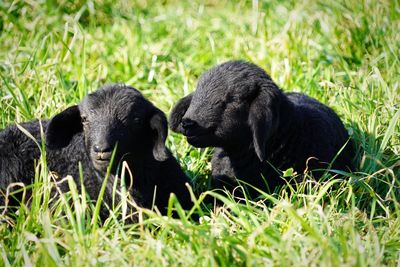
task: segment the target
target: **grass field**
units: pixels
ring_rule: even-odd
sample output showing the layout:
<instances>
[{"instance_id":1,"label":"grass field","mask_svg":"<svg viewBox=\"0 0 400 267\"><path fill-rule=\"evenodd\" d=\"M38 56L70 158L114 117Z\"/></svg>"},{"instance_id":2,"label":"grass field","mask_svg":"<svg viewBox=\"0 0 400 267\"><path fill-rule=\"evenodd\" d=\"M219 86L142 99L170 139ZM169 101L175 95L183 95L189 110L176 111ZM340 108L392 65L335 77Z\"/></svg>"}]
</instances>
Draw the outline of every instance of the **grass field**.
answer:
<instances>
[{"instance_id":1,"label":"grass field","mask_svg":"<svg viewBox=\"0 0 400 267\"><path fill-rule=\"evenodd\" d=\"M348 179L342 180L333 175L322 182L305 181L295 190L289 186L262 196L265 201L238 203L229 198L223 198L224 207L208 209L200 206L194 210L203 216L198 224L183 216L176 220L147 210L138 224L126 224L112 216L104 223L93 221L94 205L74 190L57 200L49 201L49 179L44 168L38 168L31 206L22 206L17 214L0 214L0 266L216 266L400 266L400 108L400 1L256 1L208 1L204 3L188 1L128 1L6 0L0 3L0 127L37 118L48 118L83 98L86 94L107 83L122 82L134 86L167 114L178 99L194 90L200 74L214 65L232 59L245 59L263 67L283 90L304 92L329 105L340 115L356 143L356 172L348 174ZM211 167L209 161L211 151L192 148L182 136L169 132L168 145L195 183L194 190L199 192L205 188ZM72 197L73 206L68 204L67 197Z\"/></svg>"}]
</instances>

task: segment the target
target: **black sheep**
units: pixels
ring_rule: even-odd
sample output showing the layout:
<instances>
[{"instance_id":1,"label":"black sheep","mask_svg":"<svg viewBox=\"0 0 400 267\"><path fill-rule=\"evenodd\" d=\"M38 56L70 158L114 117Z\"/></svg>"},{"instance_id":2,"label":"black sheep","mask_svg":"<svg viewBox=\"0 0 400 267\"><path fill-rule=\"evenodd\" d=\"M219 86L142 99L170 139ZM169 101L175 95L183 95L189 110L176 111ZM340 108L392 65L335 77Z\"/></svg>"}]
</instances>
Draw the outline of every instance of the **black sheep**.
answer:
<instances>
[{"instance_id":1,"label":"black sheep","mask_svg":"<svg viewBox=\"0 0 400 267\"><path fill-rule=\"evenodd\" d=\"M241 61L230 61L217 66L208 71L200 77L197 88L194 92L181 99L172 110L170 118L170 126L172 130L182 133L186 136L189 143L196 147L216 147L212 160L213 187L218 188L226 187L231 190L237 185L236 178L263 190L267 190L266 183L272 191L276 186L284 183L278 170L284 170L293 167L296 172L302 173L306 170L313 170L314 177L319 178L325 168L345 170L350 170L352 166L353 150L348 134L339 117L328 107L312 98L300 93L283 93L264 70L253 64ZM337 153L343 148L342 152L336 157Z\"/></svg>"},{"instance_id":2,"label":"black sheep","mask_svg":"<svg viewBox=\"0 0 400 267\"><path fill-rule=\"evenodd\" d=\"M79 175L78 162L82 163L84 174L84 184L91 198L96 200L115 146L117 147L111 173L115 174L122 161L126 161L133 175L133 185L127 177L126 185L131 185L130 194L139 206L150 208L153 202L161 212L165 213L170 194L175 193L184 209L188 209L191 205L190 195L185 185L188 181L187 177L182 171L179 165L165 145L168 129L168 125L164 113L144 98L138 90L124 85L111 85L98 90L85 98L80 104L68 108L48 121L42 121L42 125L45 132L46 143L47 165L50 170L57 173L60 178L71 174L79 186ZM34 142L14 125L0 132L0 190L5 190L9 184L15 182L32 183L34 175L34 161L40 157L40 150ZM20 124L40 142L40 126L38 121ZM112 199L113 183L116 176L111 174L103 200L110 206ZM104 219L107 215L107 211L103 206L101 214Z\"/></svg>"}]
</instances>

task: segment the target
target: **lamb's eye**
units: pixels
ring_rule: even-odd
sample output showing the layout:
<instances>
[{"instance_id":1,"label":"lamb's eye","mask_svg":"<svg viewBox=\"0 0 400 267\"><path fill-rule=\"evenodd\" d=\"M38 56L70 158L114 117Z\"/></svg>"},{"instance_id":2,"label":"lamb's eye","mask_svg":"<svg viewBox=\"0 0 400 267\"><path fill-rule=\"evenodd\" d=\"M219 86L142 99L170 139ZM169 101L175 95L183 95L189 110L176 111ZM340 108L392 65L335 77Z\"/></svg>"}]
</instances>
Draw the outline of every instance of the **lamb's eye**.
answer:
<instances>
[{"instance_id":1,"label":"lamb's eye","mask_svg":"<svg viewBox=\"0 0 400 267\"><path fill-rule=\"evenodd\" d=\"M142 119L138 117L134 117L136 118L133 118L133 122L139 124L143 123L142 122Z\"/></svg>"}]
</instances>

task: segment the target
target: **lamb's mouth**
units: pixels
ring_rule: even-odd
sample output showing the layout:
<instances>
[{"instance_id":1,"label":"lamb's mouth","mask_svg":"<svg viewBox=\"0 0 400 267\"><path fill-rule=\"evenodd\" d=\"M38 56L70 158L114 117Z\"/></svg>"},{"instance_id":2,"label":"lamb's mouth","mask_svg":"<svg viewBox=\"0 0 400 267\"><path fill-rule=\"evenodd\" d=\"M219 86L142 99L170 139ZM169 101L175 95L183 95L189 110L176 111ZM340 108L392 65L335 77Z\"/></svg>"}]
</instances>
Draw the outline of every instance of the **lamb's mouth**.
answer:
<instances>
[{"instance_id":1,"label":"lamb's mouth","mask_svg":"<svg viewBox=\"0 0 400 267\"><path fill-rule=\"evenodd\" d=\"M189 129L184 131L183 133L186 137L188 142L192 145L196 147L204 147L208 145L209 140L213 135L216 127L215 126L207 127L202 126L198 126L194 129Z\"/></svg>"},{"instance_id":2,"label":"lamb's mouth","mask_svg":"<svg viewBox=\"0 0 400 267\"><path fill-rule=\"evenodd\" d=\"M93 163L96 168L96 169L103 170L107 170L108 165L109 166L111 159L112 153L106 152L100 152L93 155Z\"/></svg>"},{"instance_id":3,"label":"lamb's mouth","mask_svg":"<svg viewBox=\"0 0 400 267\"><path fill-rule=\"evenodd\" d=\"M207 144L202 144L207 140L203 140L210 134L208 133L209 132L198 135L188 135L186 136L187 140L190 144L194 146L199 147L207 146Z\"/></svg>"}]
</instances>

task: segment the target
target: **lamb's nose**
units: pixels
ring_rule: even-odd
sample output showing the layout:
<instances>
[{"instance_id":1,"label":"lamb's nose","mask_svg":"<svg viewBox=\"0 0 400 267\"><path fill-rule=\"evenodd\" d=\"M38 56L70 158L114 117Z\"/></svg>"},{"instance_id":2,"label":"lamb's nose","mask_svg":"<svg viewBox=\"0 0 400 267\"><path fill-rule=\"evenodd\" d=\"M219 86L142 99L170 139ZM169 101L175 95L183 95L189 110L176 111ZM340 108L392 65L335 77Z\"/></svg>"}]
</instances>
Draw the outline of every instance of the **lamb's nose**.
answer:
<instances>
[{"instance_id":1,"label":"lamb's nose","mask_svg":"<svg viewBox=\"0 0 400 267\"><path fill-rule=\"evenodd\" d=\"M182 120L182 124L181 122L183 129L187 130L195 127L197 124L196 122L192 120L187 118L183 118Z\"/></svg>"},{"instance_id":2,"label":"lamb's nose","mask_svg":"<svg viewBox=\"0 0 400 267\"><path fill-rule=\"evenodd\" d=\"M105 143L101 144L95 144L93 147L93 151L95 152L95 156L96 160L105 161L109 161L111 157L112 153L112 147L109 145Z\"/></svg>"},{"instance_id":3,"label":"lamb's nose","mask_svg":"<svg viewBox=\"0 0 400 267\"><path fill-rule=\"evenodd\" d=\"M112 149L111 145L110 145L106 143L98 143L100 144L95 144L93 150L95 150L93 151L97 153L104 152L111 152L112 150Z\"/></svg>"}]
</instances>

